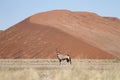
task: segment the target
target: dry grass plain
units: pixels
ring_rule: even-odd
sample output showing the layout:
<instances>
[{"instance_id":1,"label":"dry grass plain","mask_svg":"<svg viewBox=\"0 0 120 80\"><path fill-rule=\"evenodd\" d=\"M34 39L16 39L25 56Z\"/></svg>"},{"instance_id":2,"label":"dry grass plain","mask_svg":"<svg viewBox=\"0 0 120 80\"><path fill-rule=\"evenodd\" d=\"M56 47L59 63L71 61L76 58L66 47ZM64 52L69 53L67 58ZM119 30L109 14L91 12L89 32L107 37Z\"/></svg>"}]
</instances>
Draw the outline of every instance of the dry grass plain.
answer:
<instances>
[{"instance_id":1,"label":"dry grass plain","mask_svg":"<svg viewBox=\"0 0 120 80\"><path fill-rule=\"evenodd\" d=\"M93 59L73 59L71 65L66 63L67 62L63 62L61 63L63 64L59 65L58 60L54 59L0 59L0 80L120 80L120 60L118 59L111 59L107 60L99 59L101 60Z\"/></svg>"}]
</instances>

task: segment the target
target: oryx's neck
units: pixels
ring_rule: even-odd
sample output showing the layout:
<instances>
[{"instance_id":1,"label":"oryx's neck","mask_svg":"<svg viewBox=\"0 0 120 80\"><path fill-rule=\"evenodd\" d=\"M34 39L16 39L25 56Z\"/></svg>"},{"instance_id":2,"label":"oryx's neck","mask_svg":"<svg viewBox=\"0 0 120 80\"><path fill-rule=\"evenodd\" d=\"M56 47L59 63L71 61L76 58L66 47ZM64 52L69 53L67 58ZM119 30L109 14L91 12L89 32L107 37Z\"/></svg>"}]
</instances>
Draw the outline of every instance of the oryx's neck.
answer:
<instances>
[{"instance_id":1,"label":"oryx's neck","mask_svg":"<svg viewBox=\"0 0 120 80\"><path fill-rule=\"evenodd\" d=\"M57 55L60 55L62 53L58 52L57 51Z\"/></svg>"}]
</instances>

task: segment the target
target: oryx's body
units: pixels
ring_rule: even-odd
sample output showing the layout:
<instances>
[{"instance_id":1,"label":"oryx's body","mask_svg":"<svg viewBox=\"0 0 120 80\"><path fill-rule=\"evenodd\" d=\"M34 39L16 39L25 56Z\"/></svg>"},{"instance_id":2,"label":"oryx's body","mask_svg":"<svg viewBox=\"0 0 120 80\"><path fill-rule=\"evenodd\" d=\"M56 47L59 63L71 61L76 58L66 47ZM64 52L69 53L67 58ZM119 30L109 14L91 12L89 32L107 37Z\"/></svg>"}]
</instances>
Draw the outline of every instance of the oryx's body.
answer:
<instances>
[{"instance_id":1,"label":"oryx's body","mask_svg":"<svg viewBox=\"0 0 120 80\"><path fill-rule=\"evenodd\" d=\"M56 51L58 60L59 60L59 61L61 65L61 61L65 60L71 64L71 59L69 55L63 55L60 51Z\"/></svg>"}]
</instances>

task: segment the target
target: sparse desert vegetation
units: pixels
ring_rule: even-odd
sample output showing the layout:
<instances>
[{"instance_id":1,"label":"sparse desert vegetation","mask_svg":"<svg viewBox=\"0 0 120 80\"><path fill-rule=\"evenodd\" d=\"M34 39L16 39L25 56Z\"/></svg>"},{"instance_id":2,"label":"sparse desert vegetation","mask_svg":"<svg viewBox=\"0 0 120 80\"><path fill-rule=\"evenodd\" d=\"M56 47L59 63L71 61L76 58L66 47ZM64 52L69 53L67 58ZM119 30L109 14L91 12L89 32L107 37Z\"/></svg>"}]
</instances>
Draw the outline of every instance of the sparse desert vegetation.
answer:
<instances>
[{"instance_id":1,"label":"sparse desert vegetation","mask_svg":"<svg viewBox=\"0 0 120 80\"><path fill-rule=\"evenodd\" d=\"M71 65L66 63L67 62L62 62L62 63L60 66L59 63L56 59L23 59L13 59L15 60L9 59L1 59L0 62L0 80L119 80L120 78L120 62L119 62L114 59L108 60L86 59L82 59L80 60L76 59L72 60L72 64Z\"/></svg>"}]
</instances>

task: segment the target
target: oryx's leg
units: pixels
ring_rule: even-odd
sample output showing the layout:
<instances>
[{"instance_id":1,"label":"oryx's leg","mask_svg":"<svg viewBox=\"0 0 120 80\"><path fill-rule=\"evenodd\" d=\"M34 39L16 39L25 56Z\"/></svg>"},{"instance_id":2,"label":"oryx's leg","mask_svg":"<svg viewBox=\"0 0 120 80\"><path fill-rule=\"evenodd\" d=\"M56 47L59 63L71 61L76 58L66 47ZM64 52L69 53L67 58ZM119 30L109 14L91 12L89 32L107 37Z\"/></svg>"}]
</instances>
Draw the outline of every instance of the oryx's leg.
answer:
<instances>
[{"instance_id":1,"label":"oryx's leg","mask_svg":"<svg viewBox=\"0 0 120 80\"><path fill-rule=\"evenodd\" d=\"M70 65L72 63L71 58L69 58Z\"/></svg>"},{"instance_id":2,"label":"oryx's leg","mask_svg":"<svg viewBox=\"0 0 120 80\"><path fill-rule=\"evenodd\" d=\"M62 60L60 59L59 59L59 60L60 65Z\"/></svg>"},{"instance_id":3,"label":"oryx's leg","mask_svg":"<svg viewBox=\"0 0 120 80\"><path fill-rule=\"evenodd\" d=\"M71 58L67 58L66 60L68 64L69 62L71 65Z\"/></svg>"}]
</instances>

